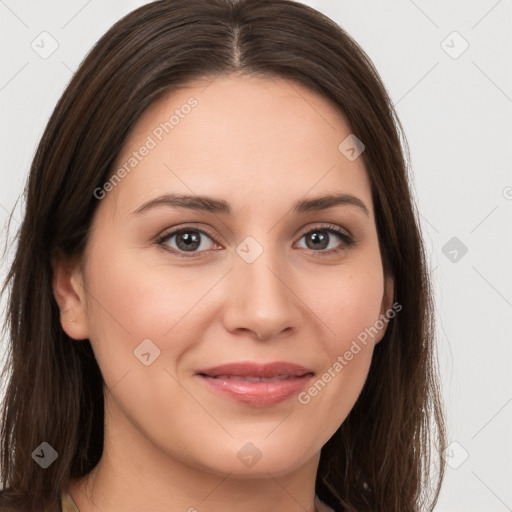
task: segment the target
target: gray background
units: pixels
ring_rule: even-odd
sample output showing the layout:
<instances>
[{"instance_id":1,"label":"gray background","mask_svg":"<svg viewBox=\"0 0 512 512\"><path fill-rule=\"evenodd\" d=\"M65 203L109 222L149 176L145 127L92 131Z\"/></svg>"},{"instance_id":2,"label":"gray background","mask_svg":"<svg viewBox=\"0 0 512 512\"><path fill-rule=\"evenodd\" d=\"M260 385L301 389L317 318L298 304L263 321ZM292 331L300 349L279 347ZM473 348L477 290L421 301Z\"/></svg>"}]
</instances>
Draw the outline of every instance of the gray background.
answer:
<instances>
[{"instance_id":1,"label":"gray background","mask_svg":"<svg viewBox=\"0 0 512 512\"><path fill-rule=\"evenodd\" d=\"M436 297L439 352L449 424L448 468L437 512L512 511L511 468L512 464L511 315L512 301L510 217L512 202L511 150L512 62L511 0L429 2L425 1L312 0L304 2L330 16L358 41L376 65L398 111L410 145L415 188L426 244L429 252ZM54 0L50 1L0 0L0 141L0 220L3 246L6 232L5 222L23 188L36 145L57 100L83 57L97 40L120 17L147 1ZM11 236L18 226L24 209L21 200L15 210ZM0 277L4 278L12 250L2 262ZM45 55L57 44L55 52Z\"/></svg>"}]
</instances>

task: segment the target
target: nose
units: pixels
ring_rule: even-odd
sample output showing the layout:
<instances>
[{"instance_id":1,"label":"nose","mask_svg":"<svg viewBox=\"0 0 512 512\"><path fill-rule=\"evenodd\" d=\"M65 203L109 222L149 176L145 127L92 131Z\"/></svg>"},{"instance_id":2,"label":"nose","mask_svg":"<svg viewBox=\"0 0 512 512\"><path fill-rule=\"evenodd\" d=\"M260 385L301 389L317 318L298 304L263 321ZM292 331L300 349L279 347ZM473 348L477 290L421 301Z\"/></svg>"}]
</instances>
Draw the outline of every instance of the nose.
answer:
<instances>
[{"instance_id":1,"label":"nose","mask_svg":"<svg viewBox=\"0 0 512 512\"><path fill-rule=\"evenodd\" d=\"M289 266L273 251L266 250L254 261L250 263L241 258L235 258L235 266L229 274L228 306L225 311L224 323L226 328L233 333L237 331L249 333L260 340L267 340L294 333L300 328L303 320L301 309L302 302L294 288L293 273Z\"/></svg>"}]
</instances>

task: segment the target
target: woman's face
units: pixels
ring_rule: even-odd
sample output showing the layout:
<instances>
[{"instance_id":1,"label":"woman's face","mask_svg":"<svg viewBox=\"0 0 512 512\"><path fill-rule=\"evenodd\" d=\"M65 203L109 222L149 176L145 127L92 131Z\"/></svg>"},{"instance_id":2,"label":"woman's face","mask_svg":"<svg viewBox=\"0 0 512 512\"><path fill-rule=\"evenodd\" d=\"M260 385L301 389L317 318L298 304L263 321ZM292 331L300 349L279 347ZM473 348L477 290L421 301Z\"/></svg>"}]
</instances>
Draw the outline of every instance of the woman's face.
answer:
<instances>
[{"instance_id":1,"label":"woman's face","mask_svg":"<svg viewBox=\"0 0 512 512\"><path fill-rule=\"evenodd\" d=\"M347 139L352 130L331 103L294 82L231 75L191 85L154 103L139 121L115 164L116 177L95 194L100 197L82 267L75 267L70 281L77 296L60 290L63 328L75 339L89 338L106 383L107 427L111 433L109 449L129 441L131 458L144 465L149 458L178 461L191 467L245 477L283 474L319 457L320 449L339 427L353 407L367 377L374 346L384 334L385 326L375 334L375 325L390 306L392 285L384 276L378 242L369 179L357 147ZM310 373L300 378L293 367L285 381L286 368L273 368L279 380L254 382L258 368L240 367L247 375L235 379L233 367L209 372L231 377L205 377L200 370L242 361L262 365L278 361L298 365ZM337 204L315 198L344 195ZM148 440L153 451L136 452ZM175 196L188 196L177 206Z\"/></svg>"}]
</instances>

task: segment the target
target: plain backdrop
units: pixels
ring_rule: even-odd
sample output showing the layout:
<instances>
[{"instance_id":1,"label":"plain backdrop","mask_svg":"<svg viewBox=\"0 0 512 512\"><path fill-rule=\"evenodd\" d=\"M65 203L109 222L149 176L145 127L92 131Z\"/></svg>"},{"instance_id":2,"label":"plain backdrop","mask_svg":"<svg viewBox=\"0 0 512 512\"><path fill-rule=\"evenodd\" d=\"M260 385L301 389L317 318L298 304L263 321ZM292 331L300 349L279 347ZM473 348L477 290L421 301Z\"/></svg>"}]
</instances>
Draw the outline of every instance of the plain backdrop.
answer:
<instances>
[{"instance_id":1,"label":"plain backdrop","mask_svg":"<svg viewBox=\"0 0 512 512\"><path fill-rule=\"evenodd\" d=\"M436 512L503 512L512 509L512 430L511 337L512 281L511 277L512 141L512 37L511 22L512 4L511 0L431 1L310 0L305 2L332 18L357 40L376 65L396 107L410 146L413 181L435 287L439 355L448 419L450 447L445 455L448 465L443 489ZM0 177L0 218L4 246L7 217L22 191L36 147L55 104L83 57L110 26L125 14L147 1L52 0L48 1L0 0ZM22 200L15 209L10 233L12 237L23 215ZM3 281L14 245L6 240L9 248L0 269ZM0 355L4 352L6 340L2 340Z\"/></svg>"}]
</instances>

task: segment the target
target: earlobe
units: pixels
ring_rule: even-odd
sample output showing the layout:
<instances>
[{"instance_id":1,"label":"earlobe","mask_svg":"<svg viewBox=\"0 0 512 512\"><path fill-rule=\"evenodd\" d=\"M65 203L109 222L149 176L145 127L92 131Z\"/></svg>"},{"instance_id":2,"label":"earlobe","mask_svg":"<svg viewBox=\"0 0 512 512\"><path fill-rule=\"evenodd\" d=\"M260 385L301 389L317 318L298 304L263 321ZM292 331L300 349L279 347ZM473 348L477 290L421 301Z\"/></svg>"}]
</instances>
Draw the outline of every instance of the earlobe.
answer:
<instances>
[{"instance_id":1,"label":"earlobe","mask_svg":"<svg viewBox=\"0 0 512 512\"><path fill-rule=\"evenodd\" d=\"M52 282L53 290L53 294L60 310L60 320L63 330L72 338L78 340L87 339L89 336L87 322L87 318L85 312L85 296L83 286L83 279L82 272L78 264L73 265L62 255L58 254L52 259L53 277Z\"/></svg>"}]
</instances>

